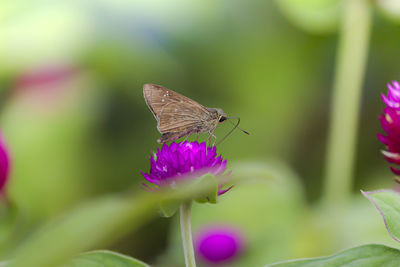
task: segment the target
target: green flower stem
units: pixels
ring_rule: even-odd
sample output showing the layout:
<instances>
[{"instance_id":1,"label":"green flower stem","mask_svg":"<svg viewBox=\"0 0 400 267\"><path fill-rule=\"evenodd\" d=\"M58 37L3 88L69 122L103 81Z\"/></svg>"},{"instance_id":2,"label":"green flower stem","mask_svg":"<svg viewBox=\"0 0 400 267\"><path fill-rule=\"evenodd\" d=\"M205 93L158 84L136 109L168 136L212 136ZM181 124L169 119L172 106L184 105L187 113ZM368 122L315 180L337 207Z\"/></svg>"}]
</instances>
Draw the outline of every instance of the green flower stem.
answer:
<instances>
[{"instance_id":1,"label":"green flower stem","mask_svg":"<svg viewBox=\"0 0 400 267\"><path fill-rule=\"evenodd\" d=\"M340 203L344 203L351 192L357 129L358 127L361 91L363 78L365 73L371 22L371 12L368 0L343 0L344 8L339 37L339 42L335 74L334 80L332 110L330 121L330 130L328 138L328 143L326 163L325 197L327 202L331 204Z\"/></svg>"},{"instance_id":2,"label":"green flower stem","mask_svg":"<svg viewBox=\"0 0 400 267\"><path fill-rule=\"evenodd\" d=\"M191 208L191 201L189 201L181 204L180 209L180 218L181 234L184 253L186 267L196 267L195 257L194 252L192 237L191 224L190 214Z\"/></svg>"}]
</instances>

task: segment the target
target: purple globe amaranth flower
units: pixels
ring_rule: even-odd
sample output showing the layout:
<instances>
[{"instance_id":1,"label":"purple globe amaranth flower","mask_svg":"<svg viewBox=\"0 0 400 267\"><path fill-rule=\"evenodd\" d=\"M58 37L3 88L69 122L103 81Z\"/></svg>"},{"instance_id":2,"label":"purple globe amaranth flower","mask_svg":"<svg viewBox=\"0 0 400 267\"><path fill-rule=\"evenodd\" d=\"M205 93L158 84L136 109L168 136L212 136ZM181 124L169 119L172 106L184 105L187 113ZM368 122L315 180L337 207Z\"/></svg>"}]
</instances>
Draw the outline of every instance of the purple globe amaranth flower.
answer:
<instances>
[{"instance_id":1,"label":"purple globe amaranth flower","mask_svg":"<svg viewBox=\"0 0 400 267\"><path fill-rule=\"evenodd\" d=\"M8 179L10 170L10 160L8 152L3 138L0 132L0 193L3 193L3 190L6 183Z\"/></svg>"},{"instance_id":2,"label":"purple globe amaranth flower","mask_svg":"<svg viewBox=\"0 0 400 267\"><path fill-rule=\"evenodd\" d=\"M142 172L145 179L149 182L159 187L163 187L167 186L174 187L178 181L197 178L205 174L209 173L215 176L224 176L227 161L223 160L221 156L217 156L216 147L208 147L205 142L199 144L198 142L188 142L186 141L182 143L171 143L170 145L164 144L161 149L157 149L157 153L150 157L150 161L151 165L149 173ZM228 191L230 188L222 190L223 182L219 187L218 196Z\"/></svg>"},{"instance_id":3,"label":"purple globe amaranth flower","mask_svg":"<svg viewBox=\"0 0 400 267\"><path fill-rule=\"evenodd\" d=\"M237 229L229 225L216 225L214 226L209 226L203 229L196 234L195 239L195 247L196 253L200 259L208 263L213 265L224 264L231 262L238 258L243 251L245 246L244 238L241 232Z\"/></svg>"},{"instance_id":4,"label":"purple globe amaranth flower","mask_svg":"<svg viewBox=\"0 0 400 267\"><path fill-rule=\"evenodd\" d=\"M381 151L389 163L400 165L400 85L398 81L393 81L392 84L388 83L388 91L387 95L382 94L382 99L386 106L383 110L383 114L379 118L381 125L383 129L386 133L386 135L378 134L378 138L382 143L386 145L386 151ZM390 167L393 173L400 176L400 169Z\"/></svg>"}]
</instances>

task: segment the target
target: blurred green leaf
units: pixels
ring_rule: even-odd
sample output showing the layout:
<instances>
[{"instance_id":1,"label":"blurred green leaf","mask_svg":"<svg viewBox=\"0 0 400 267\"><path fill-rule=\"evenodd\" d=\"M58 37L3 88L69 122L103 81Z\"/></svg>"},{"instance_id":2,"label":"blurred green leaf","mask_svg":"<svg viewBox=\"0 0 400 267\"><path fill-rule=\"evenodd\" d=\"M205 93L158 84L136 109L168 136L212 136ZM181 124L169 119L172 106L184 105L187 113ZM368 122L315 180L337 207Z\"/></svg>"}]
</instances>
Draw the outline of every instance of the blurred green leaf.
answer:
<instances>
[{"instance_id":1,"label":"blurred green leaf","mask_svg":"<svg viewBox=\"0 0 400 267\"><path fill-rule=\"evenodd\" d=\"M276 3L281 9L284 15L295 25L306 31L314 33L328 33L336 31L338 27L341 8L341 0L277 0Z\"/></svg>"},{"instance_id":2,"label":"blurred green leaf","mask_svg":"<svg viewBox=\"0 0 400 267\"><path fill-rule=\"evenodd\" d=\"M205 195L195 200L199 203L211 203L215 204L217 203L218 189L218 183L215 176L214 176L210 174L207 174L201 177L202 178L197 179L196 183L202 184L203 183L208 183L213 184L213 186L211 190Z\"/></svg>"},{"instance_id":3,"label":"blurred green leaf","mask_svg":"<svg viewBox=\"0 0 400 267\"><path fill-rule=\"evenodd\" d=\"M393 22L397 24L399 24L400 22L400 1L396 0L377 0L376 3L379 11L380 10L383 14L384 16Z\"/></svg>"},{"instance_id":4,"label":"blurred green leaf","mask_svg":"<svg viewBox=\"0 0 400 267\"><path fill-rule=\"evenodd\" d=\"M229 263L230 267L253 266L262 266L267 263L276 262L292 258L311 258L324 255L330 255L345 248L378 242L396 246L396 242L389 238L378 217L374 215L374 211L360 194L354 195L346 206L340 206L331 209L322 203L316 203L311 209L306 205L301 180L286 164L276 160L231 163L232 176L242 178L230 191L218 198L218 205L201 205L193 204L192 213L192 226L194 238L205 229L210 226L230 226L242 232L244 238L251 246L240 257ZM183 263L177 217L171 229L173 237L168 252L160 263L169 263L172 267Z\"/></svg>"},{"instance_id":5,"label":"blurred green leaf","mask_svg":"<svg viewBox=\"0 0 400 267\"><path fill-rule=\"evenodd\" d=\"M268 266L272 266L289 267L293 266L300 267L337 267L341 266L364 267L398 266L400 261L400 251L396 249L382 245L374 244L365 245L347 250L331 256L311 259L296 260L267 265Z\"/></svg>"},{"instance_id":6,"label":"blurred green leaf","mask_svg":"<svg viewBox=\"0 0 400 267\"><path fill-rule=\"evenodd\" d=\"M34 224L40 222L40 220L52 218L62 210L72 206L90 196L92 188L90 184L86 160L81 160L84 156L86 137L89 131L91 122L95 117L96 110L94 104L97 94L92 88L87 77L83 75L69 81L67 89L58 89L65 90L63 96L54 101L55 108L48 107L43 100L20 97L11 102L2 117L2 126L10 145L10 149L15 163L8 188L9 196L14 202L25 219L26 224Z\"/></svg>"},{"instance_id":7,"label":"blurred green leaf","mask_svg":"<svg viewBox=\"0 0 400 267\"><path fill-rule=\"evenodd\" d=\"M168 218L174 215L178 209L180 204L180 201L176 200L164 200L160 202L159 206L160 216Z\"/></svg>"},{"instance_id":8,"label":"blurred green leaf","mask_svg":"<svg viewBox=\"0 0 400 267\"><path fill-rule=\"evenodd\" d=\"M16 223L17 222L18 210L17 208L12 201L6 201L0 200L0 251L3 251L9 241L8 240L13 233L15 229Z\"/></svg>"},{"instance_id":9,"label":"blurred green leaf","mask_svg":"<svg viewBox=\"0 0 400 267\"><path fill-rule=\"evenodd\" d=\"M14 251L12 266L56 266L64 262L73 255L92 248L93 246L111 242L130 230L135 229L155 214L154 207L157 203L157 196L140 194L132 198L116 197L108 197L89 203L41 229Z\"/></svg>"},{"instance_id":10,"label":"blurred green leaf","mask_svg":"<svg viewBox=\"0 0 400 267\"><path fill-rule=\"evenodd\" d=\"M93 252L84 253L80 255L75 258L69 263L63 267L148 267L150 266L136 259L117 253L110 251L91 251Z\"/></svg>"},{"instance_id":11,"label":"blurred green leaf","mask_svg":"<svg viewBox=\"0 0 400 267\"><path fill-rule=\"evenodd\" d=\"M400 194L392 190L376 190L378 191L362 192L366 198L367 197L378 210L382 217L384 221L387 230L392 238L400 243Z\"/></svg>"},{"instance_id":12,"label":"blurred green leaf","mask_svg":"<svg viewBox=\"0 0 400 267\"><path fill-rule=\"evenodd\" d=\"M210 180L204 180L201 184L197 183L191 183L185 184L173 190L164 191L160 190L156 193L141 192L133 196L117 196L105 197L81 206L64 217L54 221L40 229L24 242L21 246L14 250L8 258L12 260L10 266L27 267L37 266L44 267L57 266L63 263L74 255L89 249L111 243L127 233L137 228L157 214L156 209L160 201L171 199L178 199L182 200L196 198L211 190L216 186Z\"/></svg>"},{"instance_id":13,"label":"blurred green leaf","mask_svg":"<svg viewBox=\"0 0 400 267\"><path fill-rule=\"evenodd\" d=\"M278 161L272 161L266 162L242 162L231 165L233 179L236 181L234 187L228 192L218 197L218 205L211 205L194 203L192 207L192 226L194 239L203 228L212 225L233 227L242 232L245 239L251 246L243 256L230 263L229 266L260 266L266 262L273 262L287 258L287 255L292 255L305 247L298 248L297 244L298 232L302 225L303 215L307 214L304 203L302 188L297 177L288 166ZM183 264L181 244L177 217L171 229L173 238L169 247L169 254L160 262L161 266L167 262L172 266L179 266Z\"/></svg>"}]
</instances>

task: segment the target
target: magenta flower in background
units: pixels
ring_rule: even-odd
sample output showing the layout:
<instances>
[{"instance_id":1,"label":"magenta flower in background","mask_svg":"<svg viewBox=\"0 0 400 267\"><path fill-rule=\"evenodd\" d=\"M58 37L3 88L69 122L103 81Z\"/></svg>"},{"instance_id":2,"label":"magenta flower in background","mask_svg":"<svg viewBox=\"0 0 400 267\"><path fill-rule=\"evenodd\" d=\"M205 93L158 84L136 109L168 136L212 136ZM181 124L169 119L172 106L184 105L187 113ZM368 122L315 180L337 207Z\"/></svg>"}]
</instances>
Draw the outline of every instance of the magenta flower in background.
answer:
<instances>
[{"instance_id":1,"label":"magenta flower in background","mask_svg":"<svg viewBox=\"0 0 400 267\"><path fill-rule=\"evenodd\" d=\"M40 87L44 87L50 85L56 85L64 82L71 78L78 73L78 69L75 67L66 66L62 65L55 65L53 66L46 66L38 67L28 72L22 74L17 78L16 83L16 88L20 89L23 88Z\"/></svg>"},{"instance_id":2,"label":"magenta flower in background","mask_svg":"<svg viewBox=\"0 0 400 267\"><path fill-rule=\"evenodd\" d=\"M389 163L400 165L400 85L397 81L393 81L392 84L388 83L388 91L387 95L382 94L382 99L386 106L383 110L383 114L379 118L381 125L383 129L386 133L386 135L378 134L378 138L382 143L386 145L386 151L382 151L382 152ZM390 167L393 173L400 176L400 169L392 167Z\"/></svg>"},{"instance_id":3,"label":"magenta flower in background","mask_svg":"<svg viewBox=\"0 0 400 267\"><path fill-rule=\"evenodd\" d=\"M0 135L0 193L2 193L5 185L8 179L9 174L10 170L10 161L6 146L3 138L1 134Z\"/></svg>"},{"instance_id":4,"label":"magenta flower in background","mask_svg":"<svg viewBox=\"0 0 400 267\"><path fill-rule=\"evenodd\" d=\"M216 147L207 147L206 143L190 142L186 141L182 143L171 143L170 145L164 144L161 149L157 149L157 153L150 157L150 161L151 165L149 173L142 172L145 179L149 182L159 187L163 187L167 186L174 187L178 181L196 178L208 173L217 176L221 175L222 176L226 169L227 160L223 160L221 156L217 156ZM230 189L222 190L223 183L221 184L218 196L226 192Z\"/></svg>"},{"instance_id":5,"label":"magenta flower in background","mask_svg":"<svg viewBox=\"0 0 400 267\"><path fill-rule=\"evenodd\" d=\"M74 95L76 86L73 84L75 80L79 78L82 73L78 67L61 64L54 64L56 65L36 66L32 69L23 72L14 80L15 92L18 97L20 102L22 98L30 106L28 107L40 108L40 110L56 109L60 107L64 101L70 99L70 96Z\"/></svg>"},{"instance_id":6,"label":"magenta flower in background","mask_svg":"<svg viewBox=\"0 0 400 267\"><path fill-rule=\"evenodd\" d=\"M203 229L196 235L195 240L195 248L197 256L205 262L212 265L225 264L233 261L239 257L244 250L245 244L243 236L239 230L229 225L219 225L217 226L210 226Z\"/></svg>"}]
</instances>

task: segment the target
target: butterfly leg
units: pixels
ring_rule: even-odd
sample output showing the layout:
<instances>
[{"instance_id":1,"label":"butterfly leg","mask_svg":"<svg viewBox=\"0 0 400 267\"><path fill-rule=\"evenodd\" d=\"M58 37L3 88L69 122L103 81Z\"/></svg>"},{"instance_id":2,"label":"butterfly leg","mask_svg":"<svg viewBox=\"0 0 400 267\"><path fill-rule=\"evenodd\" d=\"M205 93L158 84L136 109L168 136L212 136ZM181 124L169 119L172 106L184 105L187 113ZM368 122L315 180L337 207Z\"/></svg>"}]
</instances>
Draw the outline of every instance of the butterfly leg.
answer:
<instances>
[{"instance_id":1,"label":"butterfly leg","mask_svg":"<svg viewBox=\"0 0 400 267\"><path fill-rule=\"evenodd\" d=\"M183 144L183 142L187 141L187 139L191 136L191 132L189 132L186 136L182 142Z\"/></svg>"},{"instance_id":2,"label":"butterfly leg","mask_svg":"<svg viewBox=\"0 0 400 267\"><path fill-rule=\"evenodd\" d=\"M215 138L214 139L214 141L212 145L213 146L214 146L217 138L216 137L213 133L212 131L207 132L209 133L209 136L207 142L208 143L212 144L210 142L211 137Z\"/></svg>"}]
</instances>

